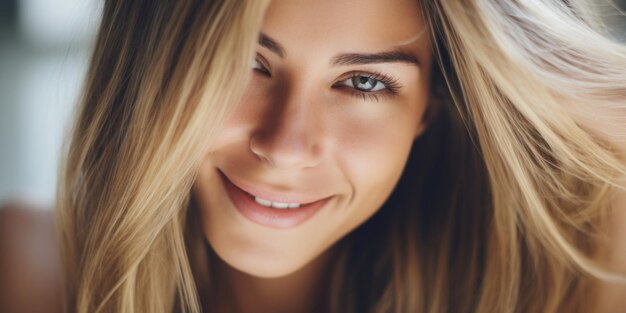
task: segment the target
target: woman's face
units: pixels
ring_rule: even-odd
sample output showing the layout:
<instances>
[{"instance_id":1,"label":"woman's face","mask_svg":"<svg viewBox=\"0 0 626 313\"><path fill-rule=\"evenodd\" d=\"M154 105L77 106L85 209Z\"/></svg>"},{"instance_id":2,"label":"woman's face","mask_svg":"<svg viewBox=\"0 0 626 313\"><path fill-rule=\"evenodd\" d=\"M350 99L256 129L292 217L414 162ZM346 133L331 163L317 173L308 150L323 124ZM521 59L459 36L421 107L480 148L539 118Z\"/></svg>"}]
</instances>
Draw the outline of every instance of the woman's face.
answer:
<instances>
[{"instance_id":1,"label":"woman's face","mask_svg":"<svg viewBox=\"0 0 626 313\"><path fill-rule=\"evenodd\" d=\"M251 63L252 78L245 88L245 95L226 124L200 169L194 190L201 213L204 231L215 252L232 267L258 277L279 277L292 273L306 265L375 213L389 196L402 172L415 137L424 130L422 118L427 105L431 56L429 38L415 0L317 0L276 0L271 2L263 22L255 63Z\"/></svg>"}]
</instances>

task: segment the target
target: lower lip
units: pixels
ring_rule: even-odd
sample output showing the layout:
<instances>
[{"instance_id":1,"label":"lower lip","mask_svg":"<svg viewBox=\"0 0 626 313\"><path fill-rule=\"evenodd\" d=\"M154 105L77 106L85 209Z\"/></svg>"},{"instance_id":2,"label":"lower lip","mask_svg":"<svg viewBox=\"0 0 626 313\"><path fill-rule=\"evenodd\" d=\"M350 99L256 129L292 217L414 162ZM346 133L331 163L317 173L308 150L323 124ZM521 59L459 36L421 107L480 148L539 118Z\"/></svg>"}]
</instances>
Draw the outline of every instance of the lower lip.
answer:
<instances>
[{"instance_id":1,"label":"lower lip","mask_svg":"<svg viewBox=\"0 0 626 313\"><path fill-rule=\"evenodd\" d=\"M228 194L235 207L243 216L256 223L264 226L281 229L286 229L293 228L305 222L311 218L324 207L332 197L329 197L300 207L295 209L279 209L262 206L255 201L252 196L233 184L227 177L220 172L220 175L225 186Z\"/></svg>"}]
</instances>

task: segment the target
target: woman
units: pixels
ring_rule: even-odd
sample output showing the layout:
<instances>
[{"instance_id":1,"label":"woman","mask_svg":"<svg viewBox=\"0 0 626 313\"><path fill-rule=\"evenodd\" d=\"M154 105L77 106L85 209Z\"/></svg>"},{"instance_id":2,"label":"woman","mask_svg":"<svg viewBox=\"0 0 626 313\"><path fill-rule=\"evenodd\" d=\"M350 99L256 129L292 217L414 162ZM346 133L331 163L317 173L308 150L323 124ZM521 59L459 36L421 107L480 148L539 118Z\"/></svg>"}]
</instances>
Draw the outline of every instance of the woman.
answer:
<instances>
[{"instance_id":1,"label":"woman","mask_svg":"<svg viewBox=\"0 0 626 313\"><path fill-rule=\"evenodd\" d=\"M66 307L69 312L281 312L617 312L624 289L624 258L609 251L625 251L615 232L624 222L625 145L626 48L609 40L582 1L355 1L188 1L107 1L59 192L58 215L65 267Z\"/></svg>"}]
</instances>

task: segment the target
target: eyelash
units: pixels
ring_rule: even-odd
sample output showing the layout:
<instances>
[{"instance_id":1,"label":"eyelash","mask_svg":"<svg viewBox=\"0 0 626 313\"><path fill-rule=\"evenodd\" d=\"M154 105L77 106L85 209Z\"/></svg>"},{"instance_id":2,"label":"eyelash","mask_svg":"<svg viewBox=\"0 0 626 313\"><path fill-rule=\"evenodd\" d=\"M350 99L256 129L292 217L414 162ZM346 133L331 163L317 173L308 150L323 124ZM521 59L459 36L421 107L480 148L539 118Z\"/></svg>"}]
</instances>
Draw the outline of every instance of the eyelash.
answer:
<instances>
[{"instance_id":1,"label":"eyelash","mask_svg":"<svg viewBox=\"0 0 626 313\"><path fill-rule=\"evenodd\" d=\"M347 92L352 96L364 100L379 101L381 97L389 97L397 94L401 86L397 80L382 73L378 72L374 72L352 71L348 76L341 79L336 83L331 86L338 89L347 89ZM339 84L347 79L351 79L358 76L360 76L376 80L385 86L384 90L374 91L359 91L358 89L344 85ZM255 62L258 62L262 67L262 69L253 68L254 70L264 76L271 77L271 74L264 64L263 60L256 59Z\"/></svg>"}]
</instances>

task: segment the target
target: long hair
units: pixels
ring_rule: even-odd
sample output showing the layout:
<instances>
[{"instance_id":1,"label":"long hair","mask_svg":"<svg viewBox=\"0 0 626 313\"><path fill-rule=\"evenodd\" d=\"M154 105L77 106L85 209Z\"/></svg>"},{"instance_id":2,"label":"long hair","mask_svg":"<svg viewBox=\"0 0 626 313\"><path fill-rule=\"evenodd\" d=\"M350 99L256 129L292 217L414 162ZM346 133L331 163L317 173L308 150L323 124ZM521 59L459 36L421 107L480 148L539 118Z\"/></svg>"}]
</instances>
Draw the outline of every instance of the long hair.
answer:
<instances>
[{"instance_id":1,"label":"long hair","mask_svg":"<svg viewBox=\"0 0 626 313\"><path fill-rule=\"evenodd\" d=\"M623 187L624 161L616 144L626 132L626 47L610 40L586 3L547 1L520 1L421 1L422 11L431 28L439 68L435 68L434 97L440 107L438 116L423 136L415 142L405 173L394 193L378 215L351 235L353 253L371 250L372 259L366 260L346 253L344 263L361 271L343 281L344 286L373 286L371 290L357 290L358 299L342 301L339 291L336 312L589 312L593 306L593 282L597 279L625 282L623 276L609 273L593 260L606 243L602 232L612 192ZM374 286L366 283L374 272ZM438 91L444 83L448 94Z\"/></svg>"},{"instance_id":2,"label":"long hair","mask_svg":"<svg viewBox=\"0 0 626 313\"><path fill-rule=\"evenodd\" d=\"M144 312L199 311L194 279L187 257L184 235L187 203L197 168L220 125L239 97L239 91L245 83L264 9L264 1L203 1L199 0L169 1L138 0L134 1L105 1L102 20L69 149L58 197L58 216L65 273L65 304L67 312Z\"/></svg>"},{"instance_id":3,"label":"long hair","mask_svg":"<svg viewBox=\"0 0 626 313\"><path fill-rule=\"evenodd\" d=\"M584 312L594 301L583 302L595 279L624 281L622 276L605 270L593 260L604 241L602 232L612 192L620 188L626 167L618 149L615 134L626 132L626 47L612 41L585 2L536 0L519 2L490 0L458 1L422 0L419 4L429 29L438 66L433 67L431 101L427 112L429 129L415 141L402 177L386 204L371 218L341 240L329 290L331 312ZM57 215L65 273L65 307L67 312L198 312L211 307L209 299L199 299L211 292L211 258L215 256L199 230L191 188L199 165L228 114L242 94L267 1L216 0L218 1L107 1L59 185Z\"/></svg>"}]
</instances>

